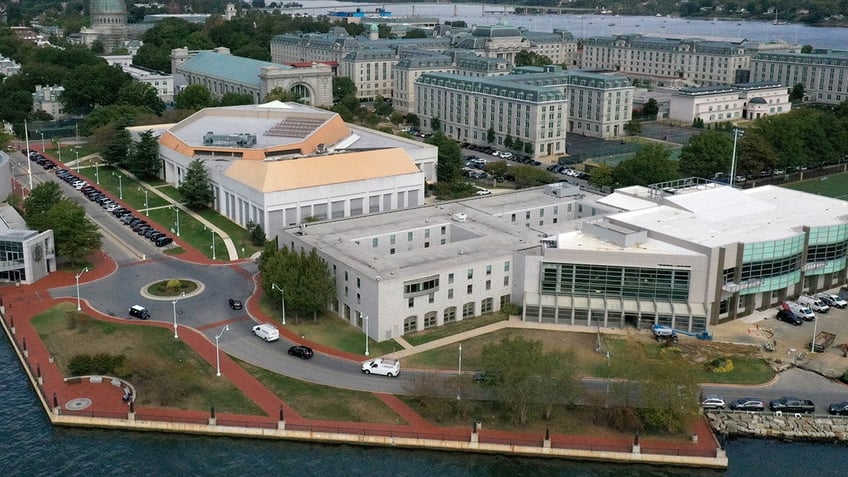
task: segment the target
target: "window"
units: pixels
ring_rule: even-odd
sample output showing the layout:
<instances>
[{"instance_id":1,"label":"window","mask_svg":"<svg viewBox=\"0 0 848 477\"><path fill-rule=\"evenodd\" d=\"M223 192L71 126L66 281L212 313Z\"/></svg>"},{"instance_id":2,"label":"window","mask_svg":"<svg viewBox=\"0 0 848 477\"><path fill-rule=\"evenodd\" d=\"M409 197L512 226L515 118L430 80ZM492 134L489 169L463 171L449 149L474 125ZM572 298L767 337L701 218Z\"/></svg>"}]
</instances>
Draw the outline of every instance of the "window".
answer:
<instances>
[{"instance_id":1,"label":"window","mask_svg":"<svg viewBox=\"0 0 848 477\"><path fill-rule=\"evenodd\" d=\"M486 268L486 275L488 276L492 274L492 267L491 265L487 265Z\"/></svg>"},{"instance_id":2,"label":"window","mask_svg":"<svg viewBox=\"0 0 848 477\"><path fill-rule=\"evenodd\" d=\"M408 308L413 308L414 306L414 297L410 297L409 299L408 297Z\"/></svg>"},{"instance_id":3,"label":"window","mask_svg":"<svg viewBox=\"0 0 848 477\"><path fill-rule=\"evenodd\" d=\"M434 292L438 290L439 286L439 276L430 276L432 277L427 277L413 281L405 282L404 285L404 295L407 296L412 295L416 296Z\"/></svg>"},{"instance_id":4,"label":"window","mask_svg":"<svg viewBox=\"0 0 848 477\"><path fill-rule=\"evenodd\" d=\"M360 304L361 302L361 296L358 292L356 295L356 300L357 304Z\"/></svg>"},{"instance_id":5,"label":"window","mask_svg":"<svg viewBox=\"0 0 848 477\"><path fill-rule=\"evenodd\" d=\"M473 317L475 313L475 303L473 302L468 302L463 305L463 313L462 315L463 319Z\"/></svg>"},{"instance_id":6,"label":"window","mask_svg":"<svg viewBox=\"0 0 848 477\"><path fill-rule=\"evenodd\" d=\"M404 321L404 333L411 333L417 331L417 316L409 316Z\"/></svg>"},{"instance_id":7,"label":"window","mask_svg":"<svg viewBox=\"0 0 848 477\"><path fill-rule=\"evenodd\" d=\"M448 282L449 284L453 284L454 282L454 275L453 273L449 273L448 276Z\"/></svg>"},{"instance_id":8,"label":"window","mask_svg":"<svg viewBox=\"0 0 848 477\"><path fill-rule=\"evenodd\" d=\"M345 271L344 276L344 280L347 281L348 281L348 271Z\"/></svg>"},{"instance_id":9,"label":"window","mask_svg":"<svg viewBox=\"0 0 848 477\"><path fill-rule=\"evenodd\" d=\"M485 285L485 289L487 290L491 290L491 280L486 280Z\"/></svg>"},{"instance_id":10,"label":"window","mask_svg":"<svg viewBox=\"0 0 848 477\"><path fill-rule=\"evenodd\" d=\"M372 238L372 247L376 248L378 245L379 239L377 238Z\"/></svg>"},{"instance_id":11,"label":"window","mask_svg":"<svg viewBox=\"0 0 848 477\"><path fill-rule=\"evenodd\" d=\"M448 299L453 299L454 297L454 290L452 289L448 289Z\"/></svg>"},{"instance_id":12,"label":"window","mask_svg":"<svg viewBox=\"0 0 848 477\"><path fill-rule=\"evenodd\" d=\"M434 303L434 299L435 295L434 293L430 293L428 297L428 303Z\"/></svg>"},{"instance_id":13,"label":"window","mask_svg":"<svg viewBox=\"0 0 848 477\"><path fill-rule=\"evenodd\" d=\"M433 327L437 325L437 312L433 311L434 312L428 312L424 317L424 325L423 323L424 329Z\"/></svg>"},{"instance_id":14,"label":"window","mask_svg":"<svg viewBox=\"0 0 848 477\"><path fill-rule=\"evenodd\" d=\"M509 286L509 276L504 276L503 279L503 286Z\"/></svg>"},{"instance_id":15,"label":"window","mask_svg":"<svg viewBox=\"0 0 848 477\"><path fill-rule=\"evenodd\" d=\"M360 288L361 286L361 279L358 277L356 280L356 284L357 288Z\"/></svg>"},{"instance_id":16,"label":"window","mask_svg":"<svg viewBox=\"0 0 848 477\"><path fill-rule=\"evenodd\" d=\"M448 323L456 321L456 307L449 307L444 310L443 315L443 323Z\"/></svg>"},{"instance_id":17,"label":"window","mask_svg":"<svg viewBox=\"0 0 848 477\"><path fill-rule=\"evenodd\" d=\"M493 308L493 298L485 298L481 303L481 313L488 313L492 312Z\"/></svg>"},{"instance_id":18,"label":"window","mask_svg":"<svg viewBox=\"0 0 848 477\"><path fill-rule=\"evenodd\" d=\"M468 286L467 284L467 294L472 294L473 292L473 285L469 284Z\"/></svg>"},{"instance_id":19,"label":"window","mask_svg":"<svg viewBox=\"0 0 848 477\"><path fill-rule=\"evenodd\" d=\"M510 263L509 261L505 261L504 264L504 269L503 267L504 272L509 272L510 268Z\"/></svg>"},{"instance_id":20,"label":"window","mask_svg":"<svg viewBox=\"0 0 848 477\"><path fill-rule=\"evenodd\" d=\"M473 279L473 269L468 269L467 272L467 279Z\"/></svg>"},{"instance_id":21,"label":"window","mask_svg":"<svg viewBox=\"0 0 848 477\"><path fill-rule=\"evenodd\" d=\"M409 241L409 242L413 241L413 232L408 232L407 241Z\"/></svg>"},{"instance_id":22,"label":"window","mask_svg":"<svg viewBox=\"0 0 848 477\"><path fill-rule=\"evenodd\" d=\"M391 245L395 245L396 243L396 237L393 233L391 236L390 234L390 243Z\"/></svg>"}]
</instances>

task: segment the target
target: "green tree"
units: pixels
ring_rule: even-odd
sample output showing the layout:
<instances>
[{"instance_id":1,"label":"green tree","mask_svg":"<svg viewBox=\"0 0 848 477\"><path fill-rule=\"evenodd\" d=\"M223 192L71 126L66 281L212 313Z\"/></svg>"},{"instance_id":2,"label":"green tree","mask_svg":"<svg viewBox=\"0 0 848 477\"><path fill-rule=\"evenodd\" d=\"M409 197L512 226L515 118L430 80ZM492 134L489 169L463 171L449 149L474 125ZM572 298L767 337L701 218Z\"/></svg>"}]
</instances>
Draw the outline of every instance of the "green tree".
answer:
<instances>
[{"instance_id":1,"label":"green tree","mask_svg":"<svg viewBox=\"0 0 848 477\"><path fill-rule=\"evenodd\" d=\"M573 405L581 393L581 385L577 375L578 363L576 356L571 350L547 353L543 355L539 364L539 375L536 379L536 394L544 405L544 419L549 420L552 416L554 405L558 404Z\"/></svg>"},{"instance_id":2,"label":"green tree","mask_svg":"<svg viewBox=\"0 0 848 477\"><path fill-rule=\"evenodd\" d=\"M389 117L390 122L395 125L398 125L404 122L406 117L403 113L396 111L392 111Z\"/></svg>"},{"instance_id":3,"label":"green tree","mask_svg":"<svg viewBox=\"0 0 848 477\"><path fill-rule=\"evenodd\" d=\"M512 135L508 133L504 139L503 143L504 147L508 149L512 149L513 147L513 140Z\"/></svg>"},{"instance_id":4,"label":"green tree","mask_svg":"<svg viewBox=\"0 0 848 477\"><path fill-rule=\"evenodd\" d=\"M101 153L101 157L107 164L123 166L127 165L131 153L132 141L129 133L126 128L128 126L127 121L123 120L106 127L112 131L111 139Z\"/></svg>"},{"instance_id":5,"label":"green tree","mask_svg":"<svg viewBox=\"0 0 848 477\"><path fill-rule=\"evenodd\" d=\"M796 83L792 88L790 92L789 99L790 101L795 102L802 101L804 97L805 91L803 83Z\"/></svg>"},{"instance_id":6,"label":"green tree","mask_svg":"<svg viewBox=\"0 0 848 477\"><path fill-rule=\"evenodd\" d=\"M245 227L250 237L250 240L253 245L259 246L264 244L266 240L265 237L265 233L261 225L256 223L252 221L248 221Z\"/></svg>"},{"instance_id":7,"label":"green tree","mask_svg":"<svg viewBox=\"0 0 848 477\"><path fill-rule=\"evenodd\" d=\"M33 188L30 195L24 200L25 218L28 227L39 231L43 231L49 229L49 224L44 224L44 215L64 197L59 186L56 182L48 181L39 184Z\"/></svg>"},{"instance_id":8,"label":"green tree","mask_svg":"<svg viewBox=\"0 0 848 477\"><path fill-rule=\"evenodd\" d=\"M643 423L651 430L667 432L681 432L686 430L692 418L696 417L699 413L698 398L700 387L693 372L674 358L665 356L660 364L651 368L652 372L646 375L643 381L640 413Z\"/></svg>"},{"instance_id":9,"label":"green tree","mask_svg":"<svg viewBox=\"0 0 848 477\"><path fill-rule=\"evenodd\" d=\"M377 95L374 100L374 111L378 116L383 117L388 117L393 111L392 104L379 95Z\"/></svg>"},{"instance_id":10,"label":"green tree","mask_svg":"<svg viewBox=\"0 0 848 477\"><path fill-rule=\"evenodd\" d=\"M493 126L490 126L486 134L486 140L488 144L492 144L494 143L496 138L496 134Z\"/></svg>"},{"instance_id":11,"label":"green tree","mask_svg":"<svg viewBox=\"0 0 848 477\"><path fill-rule=\"evenodd\" d=\"M438 117L434 117L432 118L431 119L431 129L435 132L441 131L441 121Z\"/></svg>"},{"instance_id":12,"label":"green tree","mask_svg":"<svg viewBox=\"0 0 848 477\"><path fill-rule=\"evenodd\" d=\"M208 173L201 159L196 159L191 162L186 170L185 177L179 187L179 191L185 199L187 206L193 209L199 209L207 207L211 202L213 198L213 191L209 180Z\"/></svg>"},{"instance_id":13,"label":"green tree","mask_svg":"<svg viewBox=\"0 0 848 477\"><path fill-rule=\"evenodd\" d=\"M813 49L813 46L811 45L803 45L801 49L801 53L804 54L808 54L812 53Z\"/></svg>"},{"instance_id":14,"label":"green tree","mask_svg":"<svg viewBox=\"0 0 848 477\"><path fill-rule=\"evenodd\" d=\"M140 134L139 142L133 147L132 156L132 160L128 166L129 171L136 175L143 180L149 180L158 178L161 170L161 160L159 156L159 147L157 138L154 135L152 130L148 130Z\"/></svg>"},{"instance_id":15,"label":"green tree","mask_svg":"<svg viewBox=\"0 0 848 477\"><path fill-rule=\"evenodd\" d=\"M462 164L461 159L461 150L458 143L454 140L446 137L442 131L437 130L434 135L426 139L426 143L436 146L438 148L437 171L437 176L439 181L452 182L459 180L461 177Z\"/></svg>"},{"instance_id":16,"label":"green tree","mask_svg":"<svg viewBox=\"0 0 848 477\"><path fill-rule=\"evenodd\" d=\"M253 105L253 96L249 93L241 93L229 92L224 94L219 103L221 107L222 106Z\"/></svg>"},{"instance_id":17,"label":"green tree","mask_svg":"<svg viewBox=\"0 0 848 477\"><path fill-rule=\"evenodd\" d=\"M537 186L555 182L559 179L545 169L540 168L528 165L517 165L508 168L512 175L515 185L518 189Z\"/></svg>"},{"instance_id":18,"label":"green tree","mask_svg":"<svg viewBox=\"0 0 848 477\"><path fill-rule=\"evenodd\" d=\"M641 133L642 129L641 123L637 119L632 119L624 125L624 131L631 135L635 135Z\"/></svg>"},{"instance_id":19,"label":"green tree","mask_svg":"<svg viewBox=\"0 0 848 477\"><path fill-rule=\"evenodd\" d=\"M733 150L733 138L725 132L711 130L691 137L688 142L681 150L678 167L681 175L689 177L713 178L716 173L729 173Z\"/></svg>"},{"instance_id":20,"label":"green tree","mask_svg":"<svg viewBox=\"0 0 848 477\"><path fill-rule=\"evenodd\" d=\"M645 116L656 116L659 112L659 107L657 101L653 98L649 98L644 105L642 109L642 114Z\"/></svg>"},{"instance_id":21,"label":"green tree","mask_svg":"<svg viewBox=\"0 0 848 477\"><path fill-rule=\"evenodd\" d=\"M53 231L57 255L66 260L72 265L81 265L90 254L101 248L102 240L97 225L88 219L83 207L67 199L61 199L44 214L44 223Z\"/></svg>"},{"instance_id":22,"label":"green tree","mask_svg":"<svg viewBox=\"0 0 848 477\"><path fill-rule=\"evenodd\" d=\"M334 76L332 80L333 94L334 102L337 102L348 96L355 96L357 89L352 79L346 76Z\"/></svg>"},{"instance_id":23,"label":"green tree","mask_svg":"<svg viewBox=\"0 0 848 477\"><path fill-rule=\"evenodd\" d=\"M602 189L606 187L614 186L613 169L604 163L592 168L590 177L588 182L593 186L597 188Z\"/></svg>"},{"instance_id":24,"label":"green tree","mask_svg":"<svg viewBox=\"0 0 848 477\"><path fill-rule=\"evenodd\" d=\"M753 128L746 131L744 135L737 142L737 168L742 174L747 176L759 173L760 171L773 169L777 163L778 159L778 154L758 129Z\"/></svg>"},{"instance_id":25,"label":"green tree","mask_svg":"<svg viewBox=\"0 0 848 477\"><path fill-rule=\"evenodd\" d=\"M412 126L416 128L420 127L420 119L416 114L412 113L407 113L406 118L406 122L410 124Z\"/></svg>"},{"instance_id":26,"label":"green tree","mask_svg":"<svg viewBox=\"0 0 848 477\"><path fill-rule=\"evenodd\" d=\"M263 102L279 101L282 102L298 102L300 99L295 93L282 87L277 87L268 92Z\"/></svg>"},{"instance_id":27,"label":"green tree","mask_svg":"<svg viewBox=\"0 0 848 477\"><path fill-rule=\"evenodd\" d=\"M312 314L313 319L317 319L317 315L323 313L327 308L330 303L335 297L335 281L325 260L319 256L315 248L312 248L308 254L301 253L300 258L303 276L300 282L302 285L302 289L297 291L304 296L303 308L304 314Z\"/></svg>"},{"instance_id":28,"label":"green tree","mask_svg":"<svg viewBox=\"0 0 848 477\"><path fill-rule=\"evenodd\" d=\"M123 86L132 82L132 78L127 74L122 72L120 68L103 63L95 65L83 65L73 69L73 74L66 76L61 83L65 89L60 99L63 104L65 111L76 113L88 113L98 105L110 105L116 103L120 91Z\"/></svg>"},{"instance_id":29,"label":"green tree","mask_svg":"<svg viewBox=\"0 0 848 477\"><path fill-rule=\"evenodd\" d=\"M524 66L535 66L539 67L553 64L553 61L548 57L532 51L522 50L515 55L515 66L519 67Z\"/></svg>"},{"instance_id":30,"label":"green tree","mask_svg":"<svg viewBox=\"0 0 848 477\"><path fill-rule=\"evenodd\" d=\"M654 144L649 144L640 149L632 158L622 161L613 171L614 184L619 187L634 185L648 185L672 180L678 177L677 163L670 159L670 150L660 145Z\"/></svg>"},{"instance_id":31,"label":"green tree","mask_svg":"<svg viewBox=\"0 0 848 477\"><path fill-rule=\"evenodd\" d=\"M427 34L422 29L418 28L412 28L406 32L403 38L408 39L420 39L427 38Z\"/></svg>"},{"instance_id":32,"label":"green tree","mask_svg":"<svg viewBox=\"0 0 848 477\"><path fill-rule=\"evenodd\" d=\"M158 115L165 111L165 104L159 97L156 88L147 83L137 82L134 81L123 85L118 93L117 104L141 107L145 108Z\"/></svg>"},{"instance_id":33,"label":"green tree","mask_svg":"<svg viewBox=\"0 0 848 477\"><path fill-rule=\"evenodd\" d=\"M175 106L177 109L198 110L212 106L214 101L208 89L202 85L198 84L194 84L188 86L175 96Z\"/></svg>"}]
</instances>

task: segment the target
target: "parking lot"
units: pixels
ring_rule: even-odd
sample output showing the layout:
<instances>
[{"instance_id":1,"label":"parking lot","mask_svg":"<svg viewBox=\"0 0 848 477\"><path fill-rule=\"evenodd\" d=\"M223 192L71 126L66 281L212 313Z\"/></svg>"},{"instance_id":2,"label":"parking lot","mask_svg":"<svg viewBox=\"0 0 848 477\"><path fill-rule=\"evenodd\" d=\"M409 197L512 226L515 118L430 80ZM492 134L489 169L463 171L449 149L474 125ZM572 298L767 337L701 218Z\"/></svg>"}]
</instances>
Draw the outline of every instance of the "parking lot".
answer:
<instances>
[{"instance_id":1,"label":"parking lot","mask_svg":"<svg viewBox=\"0 0 848 477\"><path fill-rule=\"evenodd\" d=\"M841 376L848 367L848 359L845 352L845 345L848 341L848 309L831 308L827 313L816 313L815 321L807 321L798 327L776 319L777 307L762 311L755 311L752 315L712 327L713 340L755 345L760 348L766 358L775 361L778 367L795 365L834 378ZM814 336L822 330L835 334L836 338L832 345L823 352L811 353L811 342ZM766 345L771 342L776 342L775 351L766 351ZM842 296L848 294L843 291Z\"/></svg>"}]
</instances>

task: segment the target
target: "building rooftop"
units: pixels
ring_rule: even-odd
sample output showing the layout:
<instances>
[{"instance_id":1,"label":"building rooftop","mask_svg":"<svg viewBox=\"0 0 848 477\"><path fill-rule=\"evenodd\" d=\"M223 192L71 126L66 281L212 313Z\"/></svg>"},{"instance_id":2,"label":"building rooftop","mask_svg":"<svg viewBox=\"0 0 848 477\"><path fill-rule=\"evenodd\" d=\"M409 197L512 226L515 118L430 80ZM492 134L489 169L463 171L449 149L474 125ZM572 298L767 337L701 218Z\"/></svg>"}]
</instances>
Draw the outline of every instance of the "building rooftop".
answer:
<instances>
[{"instance_id":1,"label":"building rooftop","mask_svg":"<svg viewBox=\"0 0 848 477\"><path fill-rule=\"evenodd\" d=\"M227 82L248 85L256 88L260 88L260 73L262 68L269 67L287 71L293 67L275 63L257 60L209 51L201 51L178 66L179 71L201 74Z\"/></svg>"}]
</instances>

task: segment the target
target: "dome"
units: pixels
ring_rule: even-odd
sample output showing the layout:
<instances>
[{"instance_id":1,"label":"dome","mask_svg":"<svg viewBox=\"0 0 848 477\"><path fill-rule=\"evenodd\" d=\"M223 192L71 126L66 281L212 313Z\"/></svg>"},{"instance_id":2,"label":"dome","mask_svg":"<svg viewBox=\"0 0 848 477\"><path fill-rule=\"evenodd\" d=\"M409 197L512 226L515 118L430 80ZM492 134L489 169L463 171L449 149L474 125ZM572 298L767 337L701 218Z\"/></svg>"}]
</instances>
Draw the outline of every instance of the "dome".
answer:
<instances>
[{"instance_id":1,"label":"dome","mask_svg":"<svg viewBox=\"0 0 848 477\"><path fill-rule=\"evenodd\" d=\"M764 98L760 97L755 97L750 100L751 105L752 104L767 104L767 102Z\"/></svg>"},{"instance_id":2,"label":"dome","mask_svg":"<svg viewBox=\"0 0 848 477\"><path fill-rule=\"evenodd\" d=\"M92 0L90 8L91 15L107 15L116 14L127 15L127 7L123 0Z\"/></svg>"},{"instance_id":3,"label":"dome","mask_svg":"<svg viewBox=\"0 0 848 477\"><path fill-rule=\"evenodd\" d=\"M370 26L370 31L375 32L379 31L378 25L372 23Z\"/></svg>"}]
</instances>

